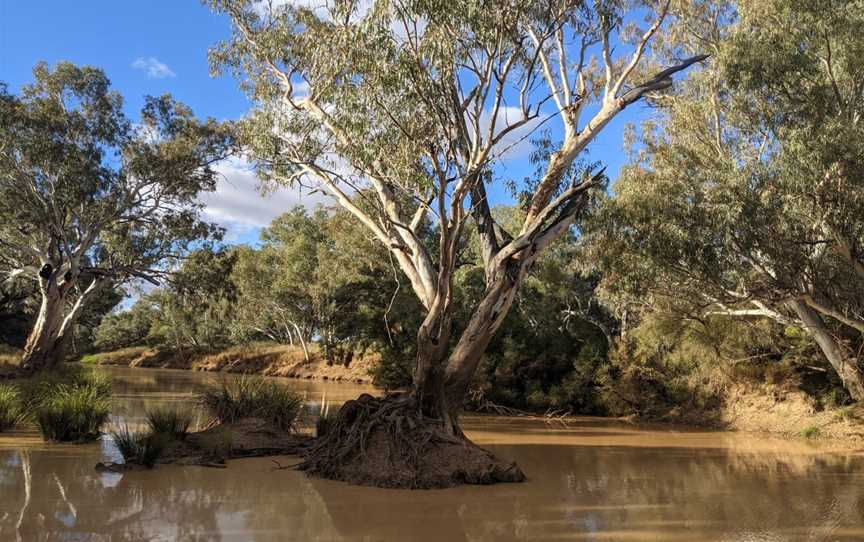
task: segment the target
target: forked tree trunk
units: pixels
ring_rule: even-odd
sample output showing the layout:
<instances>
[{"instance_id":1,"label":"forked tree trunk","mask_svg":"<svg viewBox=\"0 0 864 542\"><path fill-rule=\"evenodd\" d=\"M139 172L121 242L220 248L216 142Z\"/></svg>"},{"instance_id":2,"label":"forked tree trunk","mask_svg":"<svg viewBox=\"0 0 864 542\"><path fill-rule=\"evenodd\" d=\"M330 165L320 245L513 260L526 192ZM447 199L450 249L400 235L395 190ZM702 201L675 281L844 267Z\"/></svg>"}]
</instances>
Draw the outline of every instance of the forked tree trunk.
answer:
<instances>
[{"instance_id":1,"label":"forked tree trunk","mask_svg":"<svg viewBox=\"0 0 864 542\"><path fill-rule=\"evenodd\" d=\"M70 310L66 313L66 300L63 292L68 285L57 286L53 281L43 279L42 291L42 300L37 320L25 346L21 366L22 370L33 372L51 368L64 360L73 337L75 325L88 300L99 291L106 281L97 279L80 295Z\"/></svg>"},{"instance_id":2,"label":"forked tree trunk","mask_svg":"<svg viewBox=\"0 0 864 542\"><path fill-rule=\"evenodd\" d=\"M858 401L864 400L864 375L858 365L857 360L848 356L833 334L827 328L819 313L802 300L794 300L792 304L792 308L803 323L806 329L814 339L827 359L838 375L852 398Z\"/></svg>"},{"instance_id":3,"label":"forked tree trunk","mask_svg":"<svg viewBox=\"0 0 864 542\"><path fill-rule=\"evenodd\" d=\"M423 411L425 415L441 420L446 432L451 435L461 435L458 418L466 394L488 344L508 313L521 282L524 266L517 262L511 262L494 270L490 275L490 282L454 348L447 357L450 332L450 312L436 316L431 313L424 322L418 334L418 358L414 376L413 393L423 399Z\"/></svg>"}]
</instances>

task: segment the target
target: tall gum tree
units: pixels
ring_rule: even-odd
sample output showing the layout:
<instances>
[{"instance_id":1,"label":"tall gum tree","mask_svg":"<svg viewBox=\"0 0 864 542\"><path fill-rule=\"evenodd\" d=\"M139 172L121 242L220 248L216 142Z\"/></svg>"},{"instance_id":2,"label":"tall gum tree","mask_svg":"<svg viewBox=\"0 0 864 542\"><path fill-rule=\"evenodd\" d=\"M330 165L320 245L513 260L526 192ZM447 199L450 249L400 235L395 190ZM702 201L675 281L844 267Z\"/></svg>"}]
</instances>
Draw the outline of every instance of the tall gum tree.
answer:
<instances>
[{"instance_id":1,"label":"tall gum tree","mask_svg":"<svg viewBox=\"0 0 864 542\"><path fill-rule=\"evenodd\" d=\"M227 126L214 121L198 122L187 107L166 96L146 99L139 122L135 125L122 113L123 102L101 70L59 62L53 69L44 63L34 67L34 83L24 87L18 97L0 88L0 243L8 280L36 280L42 298L37 318L25 346L21 368L31 371L47 368L63 360L75 324L83 309L106 288L116 288L133 279L155 281L165 273L167 260L179 257L191 242L218 234L218 229L201 221L196 196L203 190L214 190L217 175L210 166L229 154L233 139Z\"/></svg>"},{"instance_id":2,"label":"tall gum tree","mask_svg":"<svg viewBox=\"0 0 864 542\"><path fill-rule=\"evenodd\" d=\"M854 400L864 400L864 366L860 357L864 328L864 151L861 116L864 112L864 43L861 39L864 17L862 3L840 1L744 0L726 4L724 15L704 17L699 44L715 53L715 62L665 99L654 128L643 131L640 154L624 171L597 234L598 259L606 270L605 289L627 291L645 300L648 293L693 301L691 309L703 316L768 318L782 325L799 327L809 333Z\"/></svg>"},{"instance_id":3,"label":"tall gum tree","mask_svg":"<svg viewBox=\"0 0 864 542\"><path fill-rule=\"evenodd\" d=\"M578 159L613 118L648 94L671 87L674 75L706 57L702 54L662 67L650 59L650 43L670 17L670 1L423 1L325 2L313 9L289 2L209 1L214 10L227 14L233 23L232 37L210 52L216 69L233 69L256 104L244 127L245 142L262 178L279 183L313 185L328 192L391 252L427 312L418 332L418 352L411 393L376 403L369 398L341 409L341 425L318 444L304 465L312 473L363 483L416 486L522 478L516 467L490 470L483 475L450 472L448 481L422 479L421 473L435 456L435 444L466 444L457 419L466 391L490 340L506 316L521 282L539 255L576 222L592 190L604 184L603 170L578 168ZM519 228L508 232L494 221L487 198L487 183L498 182L494 166L503 153L547 121L557 127L562 139L550 153L541 177L529 187L525 216ZM487 288L460 337L452 337L453 277L468 220L474 220L479 231ZM362 452L375 437L376 424L400 434L421 425L428 432L413 438L422 445L411 456L414 474L387 479L364 471ZM437 227L436 243L428 247L417 233L426 219ZM644 21L642 29L629 21Z\"/></svg>"}]
</instances>

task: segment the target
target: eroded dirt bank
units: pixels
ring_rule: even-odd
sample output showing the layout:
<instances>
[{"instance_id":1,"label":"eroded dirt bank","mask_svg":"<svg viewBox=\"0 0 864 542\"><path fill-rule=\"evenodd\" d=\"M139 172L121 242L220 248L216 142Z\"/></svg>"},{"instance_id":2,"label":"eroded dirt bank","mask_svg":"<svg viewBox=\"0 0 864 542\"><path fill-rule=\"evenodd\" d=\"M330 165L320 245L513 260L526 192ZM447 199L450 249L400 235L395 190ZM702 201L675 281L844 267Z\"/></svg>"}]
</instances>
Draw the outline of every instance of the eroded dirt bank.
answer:
<instances>
[{"instance_id":1,"label":"eroded dirt bank","mask_svg":"<svg viewBox=\"0 0 864 542\"><path fill-rule=\"evenodd\" d=\"M302 379L323 380L369 384L372 380L370 372L379 361L377 354L355 355L346 366L345 361L338 361L328 364L326 357L316 348L310 348L308 361L299 347L283 345L251 345L231 348L218 352L210 352L191 350L166 350L142 347L134 347L111 352L84 356L80 361L90 364L150 368L179 369L200 371L254 374Z\"/></svg>"},{"instance_id":2,"label":"eroded dirt bank","mask_svg":"<svg viewBox=\"0 0 864 542\"><path fill-rule=\"evenodd\" d=\"M684 412L674 409L662 417L646 419L635 416L626 418L635 422L661 422L679 426L707 427L715 429L778 435L795 438L824 439L839 439L864 442L864 405L829 408L821 408L803 393L788 386L760 387L734 385L727 388L721 405L718 410ZM280 345L252 345L231 348L215 353L190 350L176 351L137 347L82 357L82 362L103 365L145 368L161 368L276 376L300 379L372 384L371 372L379 362L378 354L356 355L347 366L341 363L328 364L326 359L314 346L308 362L299 347ZM518 411L503 408L503 412L489 409L489 413L519 415Z\"/></svg>"}]
</instances>

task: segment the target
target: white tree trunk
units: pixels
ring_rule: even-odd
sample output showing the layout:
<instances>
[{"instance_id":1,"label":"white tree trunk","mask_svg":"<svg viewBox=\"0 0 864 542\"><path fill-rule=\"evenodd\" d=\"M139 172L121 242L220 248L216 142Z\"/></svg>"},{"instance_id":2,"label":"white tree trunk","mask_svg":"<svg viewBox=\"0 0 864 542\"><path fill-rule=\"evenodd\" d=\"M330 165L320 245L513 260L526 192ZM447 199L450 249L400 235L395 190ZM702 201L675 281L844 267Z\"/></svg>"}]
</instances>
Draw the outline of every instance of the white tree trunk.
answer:
<instances>
[{"instance_id":1,"label":"white tree trunk","mask_svg":"<svg viewBox=\"0 0 864 542\"><path fill-rule=\"evenodd\" d=\"M846 389L856 401L864 400L864 376L858 366L857 360L846 355L842 346L825 325L819 313L802 300L796 300L791 303L792 308L803 323L805 328L812 336L833 368L841 379Z\"/></svg>"}]
</instances>

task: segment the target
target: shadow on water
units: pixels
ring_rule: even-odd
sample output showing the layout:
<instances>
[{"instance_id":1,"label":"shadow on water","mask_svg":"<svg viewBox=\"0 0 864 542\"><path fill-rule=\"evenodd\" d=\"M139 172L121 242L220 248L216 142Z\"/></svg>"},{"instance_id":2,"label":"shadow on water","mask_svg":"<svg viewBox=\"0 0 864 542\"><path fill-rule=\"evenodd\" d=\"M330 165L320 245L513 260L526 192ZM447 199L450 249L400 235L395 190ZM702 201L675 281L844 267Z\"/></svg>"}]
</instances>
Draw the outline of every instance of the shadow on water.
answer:
<instances>
[{"instance_id":1,"label":"shadow on water","mask_svg":"<svg viewBox=\"0 0 864 542\"><path fill-rule=\"evenodd\" d=\"M275 470L276 463L266 458L233 461L227 469L164 466L148 472L100 473L92 465L117 454L110 442L81 446L48 446L22 435L0 438L0 540L363 540L476 541L487 540L688 541L693 540L765 542L796 540L863 540L864 532L864 458L799 442L715 433L644 429L590 419L556 427L537 420L469 419L466 424L472 437L503 457L518 461L530 478L525 484L412 492L348 486L337 482L309 479L294 470ZM201 380L190 378L190 386L177 385L178 377L214 375L165 375L160 371L140 371L148 381L131 384L117 402L131 420L139 417L142 408L168 401L184 403ZM332 390L332 394L354 395L358 389ZM291 465L297 458L279 457L278 464Z\"/></svg>"}]
</instances>

